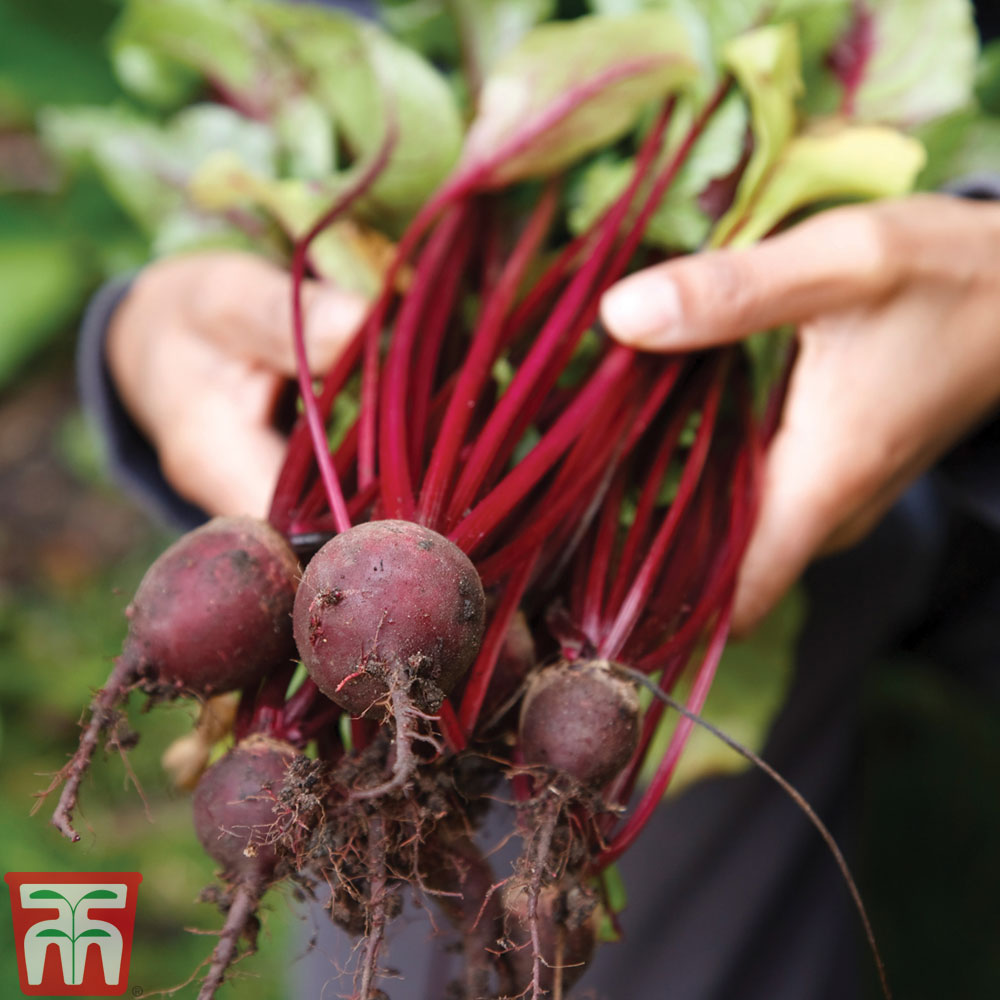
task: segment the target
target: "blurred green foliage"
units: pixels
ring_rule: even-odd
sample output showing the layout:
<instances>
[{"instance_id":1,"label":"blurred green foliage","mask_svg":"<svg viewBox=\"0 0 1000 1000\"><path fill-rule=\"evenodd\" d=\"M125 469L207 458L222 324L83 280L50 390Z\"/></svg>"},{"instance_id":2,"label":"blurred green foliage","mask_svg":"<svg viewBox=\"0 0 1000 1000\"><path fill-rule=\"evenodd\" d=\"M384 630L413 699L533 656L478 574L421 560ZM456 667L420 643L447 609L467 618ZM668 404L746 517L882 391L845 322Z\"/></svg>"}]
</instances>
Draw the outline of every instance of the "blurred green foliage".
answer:
<instances>
[{"instance_id":1,"label":"blurred green foliage","mask_svg":"<svg viewBox=\"0 0 1000 1000\"><path fill-rule=\"evenodd\" d=\"M139 265L146 255L145 241L92 174L65 177L36 138L36 116L44 106L110 102L122 98L105 52L105 38L117 6L108 0L0 0L0 302L0 389L9 384L26 360L47 345L78 313L90 290L107 275Z\"/></svg>"},{"instance_id":2,"label":"blurred green foliage","mask_svg":"<svg viewBox=\"0 0 1000 1000\"><path fill-rule=\"evenodd\" d=\"M140 871L142 875L130 983L148 993L182 984L209 954L214 940L186 929L218 930L223 918L212 905L196 902L200 890L213 882L213 865L194 837L188 797L168 791L158 758L171 740L189 730L195 709L188 703L167 704L143 715L141 697L132 697L129 715L143 737L126 764L116 756L99 755L84 787L78 825L83 840L75 845L63 840L46 822L55 800L49 800L34 817L29 814L34 794L48 784L48 775L66 759L76 742L78 721L88 692L101 686L124 634L123 606L164 539L155 534L121 564L67 587L54 581L16 590L0 590L0 716L2 720L0 842L5 871ZM220 996L242 994L272 1000L286 997L288 956L302 952L307 933L298 926L294 903L279 889L265 900L260 953L237 969L241 988L225 987ZM0 992L14 996L18 979L14 949L0 946ZM11 918L0 920L0 939L8 939ZM132 768L143 791L140 796L127 776ZM179 998L196 996L194 984L177 994Z\"/></svg>"}]
</instances>

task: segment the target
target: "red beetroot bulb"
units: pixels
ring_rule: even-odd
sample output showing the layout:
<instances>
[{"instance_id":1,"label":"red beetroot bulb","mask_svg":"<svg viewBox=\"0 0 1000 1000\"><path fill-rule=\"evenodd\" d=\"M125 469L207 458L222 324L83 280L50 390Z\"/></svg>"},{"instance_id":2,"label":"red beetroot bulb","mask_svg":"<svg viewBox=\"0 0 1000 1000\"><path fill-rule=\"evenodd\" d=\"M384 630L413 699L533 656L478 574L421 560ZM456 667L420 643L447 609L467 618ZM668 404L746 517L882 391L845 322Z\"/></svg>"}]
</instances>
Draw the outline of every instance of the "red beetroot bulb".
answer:
<instances>
[{"instance_id":1,"label":"red beetroot bulb","mask_svg":"<svg viewBox=\"0 0 1000 1000\"><path fill-rule=\"evenodd\" d=\"M385 520L359 524L333 538L313 558L306 568L295 600L294 631L300 655L314 682L325 694L355 717L368 713L385 700L391 686L404 688L420 709L433 712L475 660L481 643L485 619L485 596L476 568L460 549L439 533L409 521Z\"/></svg>"},{"instance_id":2,"label":"red beetroot bulb","mask_svg":"<svg viewBox=\"0 0 1000 1000\"><path fill-rule=\"evenodd\" d=\"M240 688L261 678L273 667L295 658L291 613L300 570L298 562L283 536L264 522L249 518L216 518L179 539L155 561L145 575L127 611L129 626L122 657L152 690L179 691L208 695Z\"/></svg>"}]
</instances>

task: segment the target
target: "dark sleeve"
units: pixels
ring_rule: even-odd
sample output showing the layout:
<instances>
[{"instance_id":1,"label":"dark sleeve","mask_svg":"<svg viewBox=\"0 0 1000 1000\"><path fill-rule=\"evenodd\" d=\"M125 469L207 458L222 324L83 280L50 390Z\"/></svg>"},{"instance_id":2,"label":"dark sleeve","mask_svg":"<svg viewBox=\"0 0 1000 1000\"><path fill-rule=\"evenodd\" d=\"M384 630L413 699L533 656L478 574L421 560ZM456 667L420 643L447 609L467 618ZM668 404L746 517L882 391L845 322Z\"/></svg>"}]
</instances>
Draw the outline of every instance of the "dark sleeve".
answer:
<instances>
[{"instance_id":1,"label":"dark sleeve","mask_svg":"<svg viewBox=\"0 0 1000 1000\"><path fill-rule=\"evenodd\" d=\"M189 529L205 521L207 516L202 510L181 498L171 487L162 473L155 450L132 420L118 395L107 364L105 348L108 330L113 313L131 287L132 275L111 280L100 289L91 301L85 313L77 346L77 384L82 407L101 438L110 473L115 481L154 515L172 527Z\"/></svg>"}]
</instances>

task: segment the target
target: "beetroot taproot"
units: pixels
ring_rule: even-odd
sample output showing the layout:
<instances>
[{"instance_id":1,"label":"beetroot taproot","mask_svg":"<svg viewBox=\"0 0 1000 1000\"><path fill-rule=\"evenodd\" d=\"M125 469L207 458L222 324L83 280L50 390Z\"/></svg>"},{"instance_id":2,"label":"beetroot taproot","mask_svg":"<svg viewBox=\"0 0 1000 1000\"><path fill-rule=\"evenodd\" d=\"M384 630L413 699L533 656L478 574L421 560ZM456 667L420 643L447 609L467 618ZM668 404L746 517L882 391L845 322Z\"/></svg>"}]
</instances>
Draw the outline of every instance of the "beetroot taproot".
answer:
<instances>
[{"instance_id":1,"label":"beetroot taproot","mask_svg":"<svg viewBox=\"0 0 1000 1000\"><path fill-rule=\"evenodd\" d=\"M567 876L560 883L543 886L536 895L528 884L520 881L511 882L504 890L502 900L505 935L512 948L505 954L519 996L529 996L534 1000L550 996L563 997L582 975L592 958L596 943L596 903L593 893L576 879Z\"/></svg>"},{"instance_id":2,"label":"beetroot taproot","mask_svg":"<svg viewBox=\"0 0 1000 1000\"><path fill-rule=\"evenodd\" d=\"M410 521L385 520L359 524L329 541L308 564L295 599L294 632L302 660L319 689L354 716L370 714L385 700L393 687L403 687L420 710L434 712L474 660L482 640L485 618L485 596L477 571L465 554L442 535Z\"/></svg>"},{"instance_id":3,"label":"beetroot taproot","mask_svg":"<svg viewBox=\"0 0 1000 1000\"><path fill-rule=\"evenodd\" d=\"M614 665L603 661L563 662L546 668L532 677L523 701L520 719L520 746L525 763L545 766L569 775L583 785L596 790L602 787L622 770L636 749L639 736L639 703L634 685L614 671Z\"/></svg>"},{"instance_id":4,"label":"beetroot taproot","mask_svg":"<svg viewBox=\"0 0 1000 1000\"><path fill-rule=\"evenodd\" d=\"M283 536L263 522L250 518L217 518L180 538L150 566L126 612L130 624L122 655L148 687L157 691L183 691L204 695L233 690L254 682L275 666L296 658L290 618L299 575L299 564Z\"/></svg>"},{"instance_id":5,"label":"beetroot taproot","mask_svg":"<svg viewBox=\"0 0 1000 1000\"><path fill-rule=\"evenodd\" d=\"M196 833L207 853L222 866L224 877L230 880L251 880L270 881L280 861L275 848L276 819L274 807L289 766L296 756L296 750L287 744L256 734L240 743L206 770L197 784L193 798L193 812Z\"/></svg>"}]
</instances>

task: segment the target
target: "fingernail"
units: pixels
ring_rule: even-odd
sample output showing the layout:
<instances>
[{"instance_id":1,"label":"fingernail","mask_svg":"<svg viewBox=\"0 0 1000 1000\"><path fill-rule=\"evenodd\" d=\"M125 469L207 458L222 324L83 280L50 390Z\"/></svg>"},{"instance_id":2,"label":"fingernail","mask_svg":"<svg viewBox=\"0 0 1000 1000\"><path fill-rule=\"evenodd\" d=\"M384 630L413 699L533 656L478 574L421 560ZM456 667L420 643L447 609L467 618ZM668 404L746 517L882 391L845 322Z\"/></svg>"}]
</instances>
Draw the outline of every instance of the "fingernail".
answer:
<instances>
[{"instance_id":1,"label":"fingernail","mask_svg":"<svg viewBox=\"0 0 1000 1000\"><path fill-rule=\"evenodd\" d=\"M639 273L624 279L611 288L602 298L601 307L602 318L610 333L622 342L638 347L653 347L664 346L679 327L681 316L681 302L675 283L659 274Z\"/></svg>"}]
</instances>

